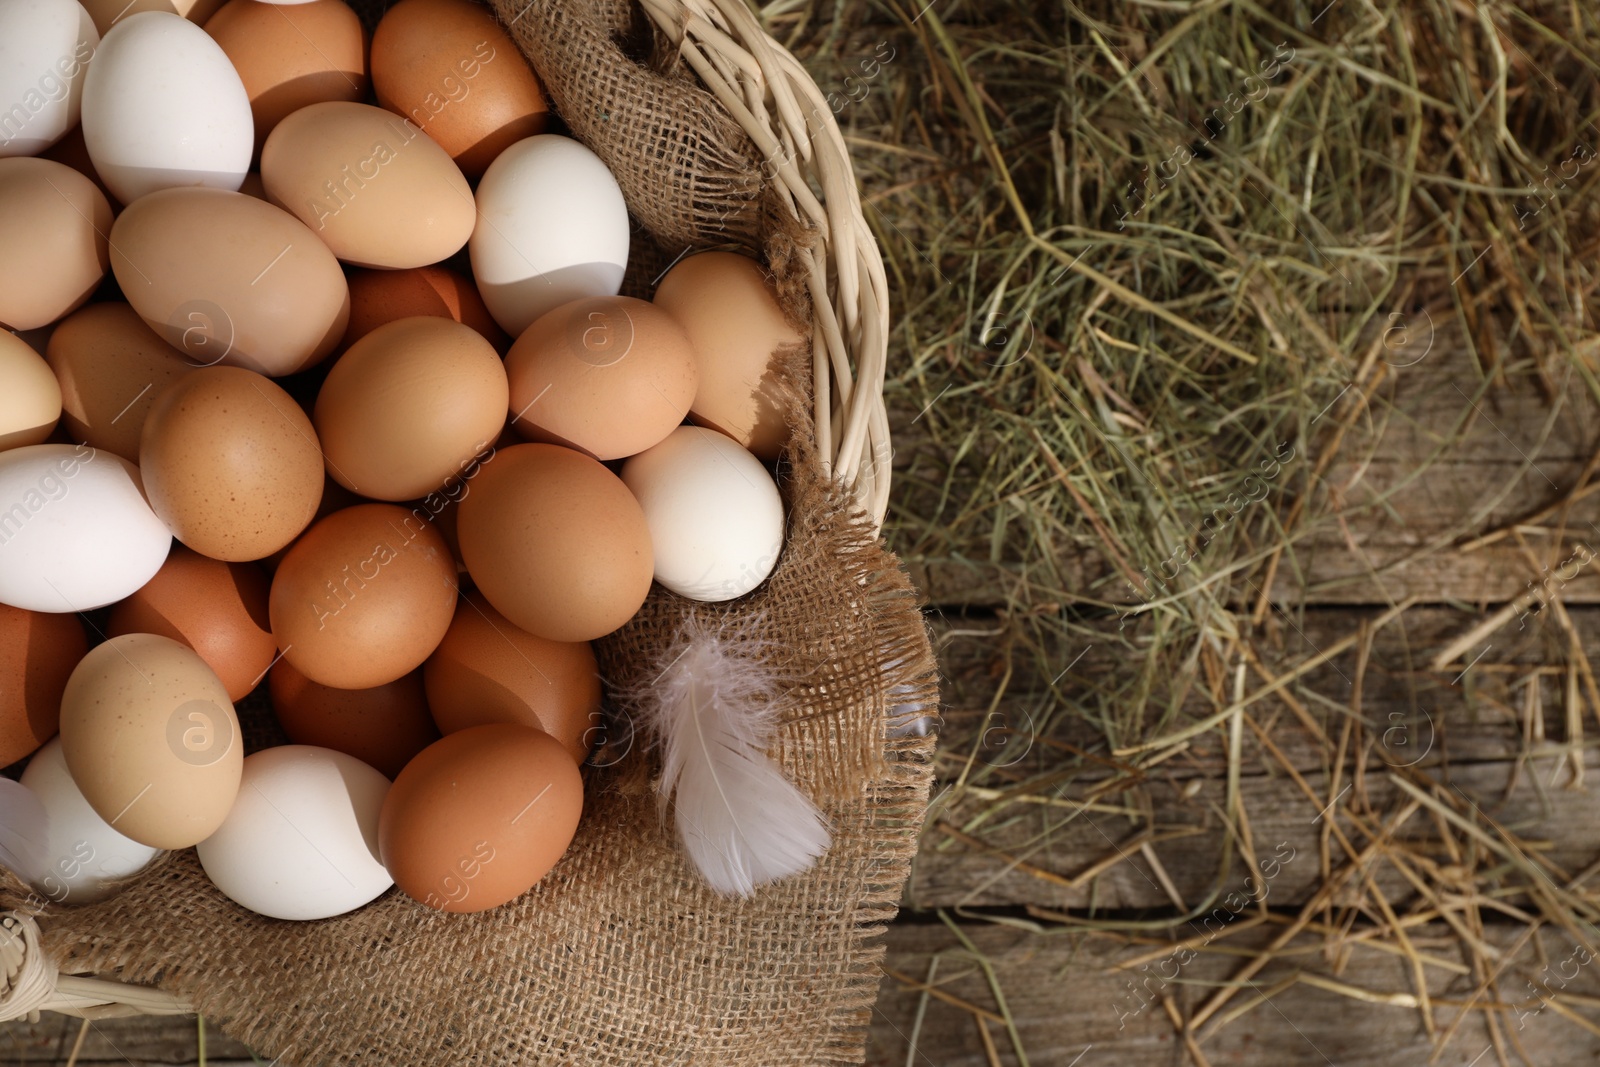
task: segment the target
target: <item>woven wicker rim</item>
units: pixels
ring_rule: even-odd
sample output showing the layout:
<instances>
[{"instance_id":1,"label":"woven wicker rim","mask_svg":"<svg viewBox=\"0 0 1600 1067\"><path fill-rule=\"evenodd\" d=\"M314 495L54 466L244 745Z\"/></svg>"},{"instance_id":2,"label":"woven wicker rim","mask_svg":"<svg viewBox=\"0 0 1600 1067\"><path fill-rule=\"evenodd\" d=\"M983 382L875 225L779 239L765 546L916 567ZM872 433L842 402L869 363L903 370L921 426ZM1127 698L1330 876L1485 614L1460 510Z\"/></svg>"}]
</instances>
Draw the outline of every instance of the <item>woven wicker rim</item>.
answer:
<instances>
[{"instance_id":1,"label":"woven wicker rim","mask_svg":"<svg viewBox=\"0 0 1600 1067\"><path fill-rule=\"evenodd\" d=\"M766 156L766 173L793 214L815 226L823 256L800 252L813 302L813 386L818 454L826 472L847 487L877 528L887 512L892 452L884 395L889 315L886 277L876 241L866 223L847 148L823 94L798 60L765 32L742 0L639 0L649 17L678 47L680 54ZM18 914L0 914L0 1022L48 1011L91 1019L143 1014L182 1014L194 1010L184 1000L158 990L101 979L58 975L43 953L34 919Z\"/></svg>"},{"instance_id":2,"label":"woven wicker rim","mask_svg":"<svg viewBox=\"0 0 1600 1067\"><path fill-rule=\"evenodd\" d=\"M766 172L795 216L816 226L824 257L803 253L814 309L813 384L818 451L827 472L850 488L865 510L880 527L887 510L892 452L884 394L889 315L886 275L876 241L867 225L846 146L823 94L796 58L764 32L743 0L640 0L645 12L678 45L679 53L767 157ZM808 179L820 186L820 199Z\"/></svg>"}]
</instances>

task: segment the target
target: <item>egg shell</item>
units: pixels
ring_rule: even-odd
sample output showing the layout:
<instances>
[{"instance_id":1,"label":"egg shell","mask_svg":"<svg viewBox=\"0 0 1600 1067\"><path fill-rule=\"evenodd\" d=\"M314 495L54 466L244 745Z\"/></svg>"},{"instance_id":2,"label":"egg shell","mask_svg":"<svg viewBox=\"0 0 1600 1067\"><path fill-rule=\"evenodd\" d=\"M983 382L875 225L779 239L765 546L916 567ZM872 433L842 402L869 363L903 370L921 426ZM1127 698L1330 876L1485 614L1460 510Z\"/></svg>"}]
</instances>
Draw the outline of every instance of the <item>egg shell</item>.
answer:
<instances>
[{"instance_id":1,"label":"egg shell","mask_svg":"<svg viewBox=\"0 0 1600 1067\"><path fill-rule=\"evenodd\" d=\"M394 884L378 858L378 821L391 782L376 770L349 755L324 748L290 744L257 752L244 759L239 796L221 826L197 847L198 858L208 877L224 895L252 912L279 920L316 920L343 914L371 901Z\"/></svg>"},{"instance_id":2,"label":"egg shell","mask_svg":"<svg viewBox=\"0 0 1600 1067\"><path fill-rule=\"evenodd\" d=\"M215 560L180 545L174 547L163 566L149 582L113 608L106 631L112 637L130 633L151 633L177 640L195 650L224 684L231 701L240 701L264 678L277 653L268 618L269 578L257 564Z\"/></svg>"},{"instance_id":3,"label":"egg shell","mask_svg":"<svg viewBox=\"0 0 1600 1067\"><path fill-rule=\"evenodd\" d=\"M333 513L312 526L283 558L274 576L268 605L273 632L285 658L311 680L338 688L360 689L384 685L420 667L448 630L456 600L456 568L442 536L417 514L392 504L364 504Z\"/></svg>"},{"instance_id":4,"label":"egg shell","mask_svg":"<svg viewBox=\"0 0 1600 1067\"><path fill-rule=\"evenodd\" d=\"M672 316L686 332L697 363L697 390L689 412L694 423L721 431L761 459L775 461L788 441L790 410L780 388L781 351L805 344L805 337L784 315L774 288L760 264L744 255L713 250L687 257L667 271L651 301Z\"/></svg>"},{"instance_id":5,"label":"egg shell","mask_svg":"<svg viewBox=\"0 0 1600 1067\"><path fill-rule=\"evenodd\" d=\"M485 338L501 354L509 347L510 339L494 321L471 279L450 269L434 265L404 270L351 270L348 279L351 302L350 320L341 345L347 348L383 324L414 316L431 316L450 319L468 326Z\"/></svg>"},{"instance_id":6,"label":"egg shell","mask_svg":"<svg viewBox=\"0 0 1600 1067\"><path fill-rule=\"evenodd\" d=\"M649 527L654 554L654 579L672 592L701 602L721 602L745 595L766 579L776 565L784 541L784 511L780 494L766 468L750 453L718 431L685 425L650 449L626 461L620 477L639 502Z\"/></svg>"},{"instance_id":7,"label":"egg shell","mask_svg":"<svg viewBox=\"0 0 1600 1067\"><path fill-rule=\"evenodd\" d=\"M372 52L373 81L379 105L410 119L449 152L466 175L477 179L502 151L518 140L545 132L548 111L538 79L515 44L486 7L468 0L403 0L386 11L374 32Z\"/></svg>"},{"instance_id":8,"label":"egg shell","mask_svg":"<svg viewBox=\"0 0 1600 1067\"><path fill-rule=\"evenodd\" d=\"M269 200L291 212L322 239L339 259L361 267L408 268L439 262L463 248L473 231L475 211L470 185L446 152L412 123L381 108L353 102L325 102L304 107L280 121L267 138L261 153L261 175Z\"/></svg>"},{"instance_id":9,"label":"egg shell","mask_svg":"<svg viewBox=\"0 0 1600 1067\"><path fill-rule=\"evenodd\" d=\"M39 157L66 165L90 180L108 200L114 215L120 206L95 169L83 138L82 128L80 124L73 127L63 138L41 153Z\"/></svg>"},{"instance_id":10,"label":"egg shell","mask_svg":"<svg viewBox=\"0 0 1600 1067\"><path fill-rule=\"evenodd\" d=\"M286 6L247 0L229 0L204 25L205 32L215 40L234 66L250 100L257 154L268 135L283 118L300 108L323 101L362 101L368 87L365 32L355 11L341 0L321 0Z\"/></svg>"},{"instance_id":11,"label":"egg shell","mask_svg":"<svg viewBox=\"0 0 1600 1067\"><path fill-rule=\"evenodd\" d=\"M358 341L337 360L319 391L313 417L331 476L352 491L373 499L396 501L414 499L441 488L498 437L505 422L508 394L505 368L491 344L471 328L446 318L417 316L382 325Z\"/></svg>"},{"instance_id":12,"label":"egg shell","mask_svg":"<svg viewBox=\"0 0 1600 1067\"><path fill-rule=\"evenodd\" d=\"M147 11L153 11L177 14L179 8L170 0L79 0L89 14L98 33L102 37L117 23L132 15Z\"/></svg>"},{"instance_id":13,"label":"egg shell","mask_svg":"<svg viewBox=\"0 0 1600 1067\"><path fill-rule=\"evenodd\" d=\"M629 456L655 445L683 421L696 390L695 358L684 331L667 313L644 300L617 296L576 300L542 315L513 343L505 362L510 388L510 410L519 433L530 439L574 447L604 461Z\"/></svg>"},{"instance_id":14,"label":"egg shell","mask_svg":"<svg viewBox=\"0 0 1600 1067\"><path fill-rule=\"evenodd\" d=\"M24 341L13 334L0 331L0 451L20 446L42 443L54 429L63 409L61 389L49 365Z\"/></svg>"},{"instance_id":15,"label":"egg shell","mask_svg":"<svg viewBox=\"0 0 1600 1067\"><path fill-rule=\"evenodd\" d=\"M61 389L63 423L72 438L137 463L141 431L150 408L167 386L195 368L194 364L155 333L128 304L119 302L88 304L61 321L49 337L46 358Z\"/></svg>"},{"instance_id":16,"label":"egg shell","mask_svg":"<svg viewBox=\"0 0 1600 1067\"><path fill-rule=\"evenodd\" d=\"M36 753L21 776L21 784L31 791L42 807L45 849L39 869L21 873L35 890L55 903L72 905L94 903L112 896L120 883L147 867L159 851L122 835L96 813L70 775L59 739L52 740Z\"/></svg>"},{"instance_id":17,"label":"egg shell","mask_svg":"<svg viewBox=\"0 0 1600 1067\"><path fill-rule=\"evenodd\" d=\"M86 70L101 40L87 11L73 0L9 0L0 6L0 100L7 109L0 118L0 157L36 155L56 142L79 122Z\"/></svg>"},{"instance_id":18,"label":"egg shell","mask_svg":"<svg viewBox=\"0 0 1600 1067\"><path fill-rule=\"evenodd\" d=\"M503 448L481 469L459 506L458 533L464 563L485 599L515 625L546 640L574 642L594 640L624 625L643 604L651 585L652 555L648 526L636 500L619 479L596 460L569 449L538 443Z\"/></svg>"},{"instance_id":19,"label":"egg shell","mask_svg":"<svg viewBox=\"0 0 1600 1067\"><path fill-rule=\"evenodd\" d=\"M20 331L50 324L87 301L103 278L110 258L106 239L113 220L109 202L91 180L67 166L44 158L0 159L0 323Z\"/></svg>"},{"instance_id":20,"label":"egg shell","mask_svg":"<svg viewBox=\"0 0 1600 1067\"><path fill-rule=\"evenodd\" d=\"M131 634L109 639L89 652L70 676L62 699L61 742L71 775L96 813L121 833L142 844L161 849L185 848L207 838L222 822L238 793L244 751L238 721L224 685L194 651L179 642L157 635Z\"/></svg>"},{"instance_id":21,"label":"egg shell","mask_svg":"<svg viewBox=\"0 0 1600 1067\"><path fill-rule=\"evenodd\" d=\"M60 700L71 672L89 648L83 628L76 614L35 612L0 604L0 767L9 766L34 752L59 731Z\"/></svg>"},{"instance_id":22,"label":"egg shell","mask_svg":"<svg viewBox=\"0 0 1600 1067\"><path fill-rule=\"evenodd\" d=\"M629 254L630 227L625 203L617 183L598 156L577 141L559 135L543 134L520 140L501 152L484 174L476 192L477 222L468 245L473 273L486 306L502 328L514 338L547 311L579 298L614 295L619 291Z\"/></svg>"},{"instance_id":23,"label":"egg shell","mask_svg":"<svg viewBox=\"0 0 1600 1067\"><path fill-rule=\"evenodd\" d=\"M384 804L378 829L382 861L402 891L428 906L454 913L479 912L504 904L532 888L556 864L572 840L583 810L582 779L575 763L560 743L541 731L515 723L476 726L448 735L419 754L397 777Z\"/></svg>"},{"instance_id":24,"label":"egg shell","mask_svg":"<svg viewBox=\"0 0 1600 1067\"><path fill-rule=\"evenodd\" d=\"M168 529L150 509L140 485L138 468L112 453L67 444L38 444L0 451L0 603L37 611L56 612L87 611L125 598L149 580L164 562L172 541Z\"/></svg>"},{"instance_id":25,"label":"egg shell","mask_svg":"<svg viewBox=\"0 0 1600 1067\"><path fill-rule=\"evenodd\" d=\"M129 303L151 327L198 366L221 364L243 367L270 376L287 375L314 365L332 351L348 324L349 296L342 269L328 248L292 215L268 203L240 193L214 189L171 189L154 193L125 208L110 231L112 269Z\"/></svg>"},{"instance_id":26,"label":"egg shell","mask_svg":"<svg viewBox=\"0 0 1600 1067\"><path fill-rule=\"evenodd\" d=\"M351 755L392 779L418 753L440 737L429 710L420 668L394 681L368 689L342 689L321 685L305 677L286 659L279 659L268 674L271 700L277 718L289 740L297 744L324 747Z\"/></svg>"},{"instance_id":27,"label":"egg shell","mask_svg":"<svg viewBox=\"0 0 1600 1067\"><path fill-rule=\"evenodd\" d=\"M178 538L194 550L220 561L258 560L287 545L313 521L322 490L322 458L316 433L302 410L282 388L263 376L241 368L220 366L198 369L168 386L151 406L141 436L140 465L150 505Z\"/></svg>"},{"instance_id":28,"label":"egg shell","mask_svg":"<svg viewBox=\"0 0 1600 1067\"><path fill-rule=\"evenodd\" d=\"M121 18L100 43L84 83L82 117L85 141L96 169L118 200L127 205L157 189L197 185L236 191L249 167L254 140L249 98L227 55L200 27L171 12L149 11Z\"/></svg>"},{"instance_id":29,"label":"egg shell","mask_svg":"<svg viewBox=\"0 0 1600 1067\"><path fill-rule=\"evenodd\" d=\"M221 9L226 0L173 0L176 13L197 25L202 26Z\"/></svg>"},{"instance_id":30,"label":"egg shell","mask_svg":"<svg viewBox=\"0 0 1600 1067\"><path fill-rule=\"evenodd\" d=\"M601 685L595 655L587 642L553 642L533 635L515 626L489 604L480 592L461 596L449 631L424 668L428 705L440 730L447 734L472 726L501 722L519 723L541 729L559 741L577 763L585 761L600 730Z\"/></svg>"}]
</instances>

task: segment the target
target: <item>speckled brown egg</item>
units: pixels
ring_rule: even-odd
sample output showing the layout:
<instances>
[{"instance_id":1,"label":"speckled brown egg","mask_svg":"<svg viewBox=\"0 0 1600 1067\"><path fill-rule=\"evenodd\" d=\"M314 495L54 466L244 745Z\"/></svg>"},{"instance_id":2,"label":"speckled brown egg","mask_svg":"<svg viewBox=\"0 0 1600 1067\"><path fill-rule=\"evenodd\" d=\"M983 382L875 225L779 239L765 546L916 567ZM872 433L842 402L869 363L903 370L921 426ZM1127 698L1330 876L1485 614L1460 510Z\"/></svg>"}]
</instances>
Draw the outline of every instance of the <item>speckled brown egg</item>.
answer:
<instances>
[{"instance_id":1,"label":"speckled brown egg","mask_svg":"<svg viewBox=\"0 0 1600 1067\"><path fill-rule=\"evenodd\" d=\"M287 114L311 104L331 100L358 101L364 98L368 85L366 66L366 34L355 11L341 0L320 0L291 4L272 4L249 0L229 0L203 26L232 62L249 97L255 126L255 147L258 155L266 136Z\"/></svg>"},{"instance_id":2,"label":"speckled brown egg","mask_svg":"<svg viewBox=\"0 0 1600 1067\"><path fill-rule=\"evenodd\" d=\"M556 642L537 637L512 624L478 592L461 596L450 629L425 666L428 703L439 729L447 734L470 726L507 721L537 727L559 740L578 763L586 759L600 729L601 686L595 656L588 642Z\"/></svg>"},{"instance_id":3,"label":"speckled brown egg","mask_svg":"<svg viewBox=\"0 0 1600 1067\"><path fill-rule=\"evenodd\" d=\"M476 726L449 735L425 749L397 776L383 805L378 832L381 861L403 892L428 906L453 913L479 912L504 904L532 888L558 862L572 840L582 814L583 786L580 772L563 747L543 731L515 723Z\"/></svg>"},{"instance_id":4,"label":"speckled brown egg","mask_svg":"<svg viewBox=\"0 0 1600 1067\"><path fill-rule=\"evenodd\" d=\"M412 316L430 316L450 319L472 328L503 353L511 341L494 321L471 279L447 268L433 265L405 270L352 270L348 280L351 299L351 316L343 342L345 348L384 324Z\"/></svg>"},{"instance_id":5,"label":"speckled brown egg","mask_svg":"<svg viewBox=\"0 0 1600 1067\"><path fill-rule=\"evenodd\" d=\"M128 633L152 633L178 640L195 650L224 683L231 701L239 701L264 678L278 651L267 618L269 579L259 565L249 562L225 562L212 559L180 545L174 547L163 566L147 584L113 608L106 633L113 637Z\"/></svg>"},{"instance_id":6,"label":"speckled brown egg","mask_svg":"<svg viewBox=\"0 0 1600 1067\"><path fill-rule=\"evenodd\" d=\"M64 424L74 439L138 463L141 431L150 407L168 385L196 367L161 338L124 302L93 303L69 315L52 332L45 355L61 387Z\"/></svg>"},{"instance_id":7,"label":"speckled brown egg","mask_svg":"<svg viewBox=\"0 0 1600 1067\"><path fill-rule=\"evenodd\" d=\"M448 151L467 177L478 178L502 150L516 141L544 132L549 117L539 81L520 51L486 6L466 0L403 0L386 11L373 36L372 73L378 104L411 120Z\"/></svg>"},{"instance_id":8,"label":"speckled brown egg","mask_svg":"<svg viewBox=\"0 0 1600 1067\"><path fill-rule=\"evenodd\" d=\"M621 296L585 298L564 304L536 319L515 341L505 359L510 388L510 409L519 432L533 440L565 445L604 460L629 457L658 443L682 422L696 391L696 362L686 333L668 313L648 302Z\"/></svg>"},{"instance_id":9,"label":"speckled brown egg","mask_svg":"<svg viewBox=\"0 0 1600 1067\"><path fill-rule=\"evenodd\" d=\"M0 603L0 767L11 765L36 750L58 732L61 698L69 676L88 650L85 633L77 615L33 612Z\"/></svg>"},{"instance_id":10,"label":"speckled brown egg","mask_svg":"<svg viewBox=\"0 0 1600 1067\"><path fill-rule=\"evenodd\" d=\"M457 587L455 563L440 533L410 510L390 504L363 504L330 514L307 530L278 565L268 602L272 629L285 658L311 680L336 688L363 689L387 684L420 667L444 637L455 609Z\"/></svg>"},{"instance_id":11,"label":"speckled brown egg","mask_svg":"<svg viewBox=\"0 0 1600 1067\"><path fill-rule=\"evenodd\" d=\"M130 634L108 640L87 654L74 669L61 699L61 748L73 780L96 813L126 837L152 848L184 849L205 839L223 822L238 792L244 760L238 719L222 683L191 648L159 635Z\"/></svg>"},{"instance_id":12,"label":"speckled brown egg","mask_svg":"<svg viewBox=\"0 0 1600 1067\"><path fill-rule=\"evenodd\" d=\"M698 366L698 388L689 412L694 422L726 434L763 460L776 460L788 437L789 408L778 387L782 351L804 343L805 337L788 320L778 302L776 290L757 261L736 253L712 251L689 256L667 271L653 297L653 304L667 311L686 331Z\"/></svg>"},{"instance_id":13,"label":"speckled brown egg","mask_svg":"<svg viewBox=\"0 0 1600 1067\"><path fill-rule=\"evenodd\" d=\"M211 367L193 371L167 387L152 406L142 432L139 463L151 507L181 541L206 556L227 561L253 560L269 555L294 539L313 519L322 490L322 457L312 423L283 389L258 373L234 367Z\"/></svg>"},{"instance_id":14,"label":"speckled brown egg","mask_svg":"<svg viewBox=\"0 0 1600 1067\"><path fill-rule=\"evenodd\" d=\"M351 755L393 779L413 757L441 736L429 714L421 669L383 685L365 689L342 689L321 685L305 677L287 659L280 659L269 672L271 701L279 723L292 743L328 748Z\"/></svg>"},{"instance_id":15,"label":"speckled brown egg","mask_svg":"<svg viewBox=\"0 0 1600 1067\"><path fill-rule=\"evenodd\" d=\"M472 329L448 318L415 316L382 325L355 343L333 366L319 392L313 417L332 477L356 493L373 499L397 501L418 498L444 486L499 436L504 424L508 392L503 364L489 342Z\"/></svg>"},{"instance_id":16,"label":"speckled brown egg","mask_svg":"<svg viewBox=\"0 0 1600 1067\"><path fill-rule=\"evenodd\" d=\"M464 564L486 599L512 623L546 640L573 642L594 640L619 628L635 614L648 595L652 580L653 558L649 530L639 504L618 477L594 459L563 447L534 443L503 448L482 469L458 507L458 536Z\"/></svg>"}]
</instances>

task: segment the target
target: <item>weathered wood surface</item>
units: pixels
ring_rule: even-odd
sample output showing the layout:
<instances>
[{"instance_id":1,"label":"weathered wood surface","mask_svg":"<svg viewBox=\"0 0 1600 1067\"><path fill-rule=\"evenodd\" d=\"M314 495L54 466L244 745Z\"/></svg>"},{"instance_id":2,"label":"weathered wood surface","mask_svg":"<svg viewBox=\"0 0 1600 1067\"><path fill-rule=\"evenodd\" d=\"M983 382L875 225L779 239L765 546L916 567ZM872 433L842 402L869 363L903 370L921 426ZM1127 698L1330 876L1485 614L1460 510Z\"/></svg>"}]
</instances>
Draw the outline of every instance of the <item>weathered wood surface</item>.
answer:
<instances>
[{"instance_id":1,"label":"weathered wood surface","mask_svg":"<svg viewBox=\"0 0 1600 1067\"><path fill-rule=\"evenodd\" d=\"M1384 368L1387 378L1357 416L1316 497L1323 516L1297 548L1299 575L1284 560L1272 592L1283 603L1346 604L1383 603L1414 596L1428 603L1505 601L1519 594L1544 566L1568 558L1573 540L1586 538L1600 552L1600 496L1589 495L1572 506L1562 547L1547 535L1525 530L1526 544L1541 561L1531 566L1510 537L1471 552L1425 551L1431 546L1457 544L1527 517L1567 496L1600 443L1600 410L1575 375L1561 385L1561 409L1552 417L1550 400L1525 375L1475 401L1481 376L1465 347L1442 327L1430 354L1412 367ZM957 558L938 547L901 545L912 575L933 604L995 606L1008 602L1024 569L1035 583L1044 572L1038 564L1015 559ZM942 483L946 472L941 457L950 454L962 427L942 428L912 409L895 420L895 466L900 476ZM1064 574L1063 589L1039 593L1058 600L1087 594L1102 602L1131 603L1135 599L1092 544L1052 546L1053 565ZM1600 568L1586 567L1562 590L1568 603L1600 602ZM1317 423L1318 432L1361 407L1360 390L1352 389ZM1275 479L1280 488L1250 507L1286 506L1281 486L1301 484L1291 470ZM1297 463L1315 465L1320 437L1301 448ZM1049 478L1043 459L1023 483ZM953 533L958 544L980 540L971 528ZM1258 457L1244 456L1238 463L1242 478ZM1461 432L1436 459L1429 460L1460 426ZM959 492L950 513L960 511Z\"/></svg>"},{"instance_id":2,"label":"weathered wood surface","mask_svg":"<svg viewBox=\"0 0 1600 1067\"><path fill-rule=\"evenodd\" d=\"M994 972L993 986L956 936L940 923L902 922L890 929L886 977L871 1024L868 1067L983 1067L1019 1064L995 989L1004 1000L1029 1063L1041 1067L1163 1067L1184 1062L1182 1041L1158 997L1166 993L1182 1019L1190 1016L1276 928L1246 927L1246 917L1208 943L1191 942L1192 959L1155 938L1139 946L1106 936L1045 934L968 922L961 930ZM1415 1005L1352 997L1402 998L1415 991L1405 958L1359 939L1344 941L1342 967L1329 966L1319 935L1307 935L1241 989L1223 1011L1249 1008L1196 1043L1212 1065L1336 1064L1340 1067L1399 1067L1429 1063L1434 1049ZM1600 1037L1569 1019L1596 1020L1600 981L1565 933L1541 931L1539 947L1524 945L1498 985L1502 1041L1513 1056L1518 1045L1531 1063L1551 1067L1591 1063L1600 1053ZM193 1017L103 1020L92 1025L77 1062L140 1067L198 1062ZM1413 944L1424 957L1436 1031L1447 1033L1476 987L1456 951L1453 935L1438 924L1412 929ZM0 1063L63 1064L78 1032L79 1021L50 1015L38 1024L9 1024L0 1033ZM1437 1063L1482 1067L1497 1062L1482 1012L1471 1012L1456 1028ZM218 1067L242 1067L253 1062L247 1049L209 1027L207 1062ZM1513 933L1491 927L1486 939L1509 947ZM1279 988L1301 970L1312 976ZM1543 1006L1535 993L1555 998Z\"/></svg>"},{"instance_id":3,"label":"weathered wood surface","mask_svg":"<svg viewBox=\"0 0 1600 1067\"><path fill-rule=\"evenodd\" d=\"M1477 611L1416 607L1374 633L1363 674L1354 649L1247 709L1260 731L1244 728L1239 758L1241 803L1259 850L1285 841L1310 861L1291 865L1273 887L1274 902L1303 901L1323 877L1315 854L1323 832L1319 814L1338 820L1357 797L1379 815L1392 806L1399 791L1388 776L1402 769L1456 787L1507 828L1540 843L1544 855L1562 869L1579 871L1600 857L1600 795L1595 794L1595 718L1574 745L1569 709L1566 637L1547 614L1509 622L1464 656L1483 658L1428 670L1429 655L1481 621ZM1142 782L1085 811L1074 804L1112 772L1090 761L1069 776L1059 773L1062 743L1105 754L1094 727L1068 716L1037 729L1050 682L1027 657L1015 657L1010 685L992 714L989 709L1003 654L990 643L943 624L946 736L935 808L906 896L918 907L1036 904L1049 907L1171 908L1174 902L1144 855L1119 861L1119 848L1142 830L1163 838L1150 846L1185 904L1194 905L1213 885L1232 890L1248 871L1236 861L1231 877L1218 881L1227 756L1224 730L1201 733L1179 756L1156 765ZM1378 610L1323 608L1282 626L1278 648L1264 650L1267 668L1278 674L1356 631ZM1067 700L1126 651L1110 638L1081 659L1054 691ZM1585 648L1600 645L1600 609L1572 608L1568 613ZM1404 898L1409 889L1401 874L1380 868L1377 885ZM1585 753L1588 790L1574 781L1574 752ZM1187 706L1197 717L1215 710L1196 694ZM1361 683L1360 720L1349 715L1356 679ZM1341 731L1349 727L1346 760L1334 763ZM1105 870L1077 885L1062 884L1104 862ZM1364 772L1358 788L1345 792L1358 765Z\"/></svg>"},{"instance_id":4,"label":"weathered wood surface","mask_svg":"<svg viewBox=\"0 0 1600 1067\"><path fill-rule=\"evenodd\" d=\"M1189 1016L1243 961L1231 953L1259 945L1268 935L1261 927L1218 938L1191 960L1182 955L1152 966L1159 976L1143 985L1148 1005L1128 989L1131 979L1149 972L1113 970L1116 965L1151 953L1104 937L1045 935L968 923L962 930L994 971L993 986L953 933L942 925L898 925L892 930L889 968L875 1013L867 1065L871 1067L983 1067L1019 1064L995 991L1003 997L1030 1064L1053 1067L1163 1067L1187 1062L1181 1039L1156 994L1169 994L1181 1019ZM1223 1009L1256 1005L1196 1044L1211 1064L1377 1067L1430 1064L1485 1067L1498 1062L1481 1011L1461 1021L1437 1062L1418 1008L1349 998L1367 993L1383 996L1413 989L1405 958L1361 942L1345 942L1348 957L1338 972L1320 957L1320 939L1305 939L1298 955L1270 964ZM1528 1063L1551 1067L1591 1063L1600 1053L1600 1036L1569 1021L1564 1011L1594 1025L1598 979L1564 934L1541 932L1541 946L1553 968L1546 979L1531 944L1524 947L1500 984L1502 1040L1513 1063L1518 1042ZM1476 985L1465 971L1449 930L1429 926L1414 931L1416 950L1438 961L1424 967L1430 995L1452 1002L1433 1007L1437 1031L1446 1032ZM1556 993L1557 1005L1542 1008L1530 991L1530 980ZM1315 976L1284 989L1262 997L1301 968ZM926 996L913 986L925 984L937 956L932 984L940 996ZM1489 939L1506 946L1511 934L1490 930ZM1558 990L1555 973L1577 976ZM1328 988L1329 978L1347 988L1345 994Z\"/></svg>"}]
</instances>

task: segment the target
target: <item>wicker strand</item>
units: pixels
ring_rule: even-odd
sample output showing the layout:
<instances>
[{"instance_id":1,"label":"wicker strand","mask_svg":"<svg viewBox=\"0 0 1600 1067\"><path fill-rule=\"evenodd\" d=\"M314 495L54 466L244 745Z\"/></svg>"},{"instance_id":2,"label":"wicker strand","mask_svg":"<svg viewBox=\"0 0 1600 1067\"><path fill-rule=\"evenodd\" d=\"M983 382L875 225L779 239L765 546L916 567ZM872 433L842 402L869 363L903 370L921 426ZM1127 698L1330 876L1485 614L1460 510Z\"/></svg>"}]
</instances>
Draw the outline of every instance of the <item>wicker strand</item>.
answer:
<instances>
[{"instance_id":1,"label":"wicker strand","mask_svg":"<svg viewBox=\"0 0 1600 1067\"><path fill-rule=\"evenodd\" d=\"M42 1011L90 1019L133 1015L190 1014L194 1010L185 1000L159 990L102 979L60 975L42 948L38 925L32 917L14 912L0 914L0 1023L21 1019L37 1022Z\"/></svg>"}]
</instances>

